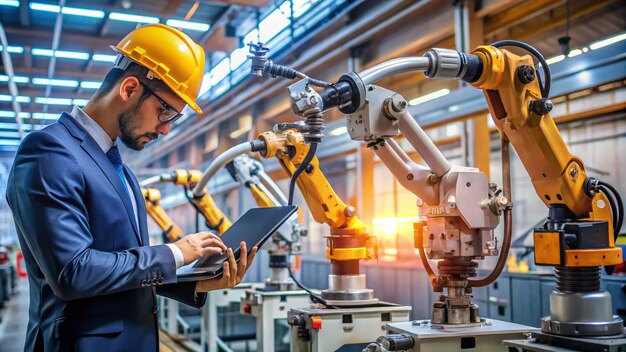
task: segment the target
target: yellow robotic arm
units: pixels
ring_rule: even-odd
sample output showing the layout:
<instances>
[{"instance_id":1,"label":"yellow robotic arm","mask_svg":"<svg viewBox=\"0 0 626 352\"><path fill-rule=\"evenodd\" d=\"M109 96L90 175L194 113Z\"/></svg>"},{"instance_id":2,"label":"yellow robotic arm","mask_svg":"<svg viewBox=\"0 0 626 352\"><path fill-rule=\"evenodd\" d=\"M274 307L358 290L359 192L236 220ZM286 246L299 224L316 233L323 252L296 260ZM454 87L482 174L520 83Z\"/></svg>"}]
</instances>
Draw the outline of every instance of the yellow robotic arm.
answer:
<instances>
[{"instance_id":1,"label":"yellow robotic arm","mask_svg":"<svg viewBox=\"0 0 626 352\"><path fill-rule=\"evenodd\" d=\"M542 93L534 72L532 59L529 55L521 56L494 46L481 46L474 50L473 54L479 57L483 64L483 70L479 79L471 85L483 90L493 119L500 133L510 140L529 175L537 194L550 209L550 218L558 221L559 216L563 219L588 222L602 222L597 227L604 227L603 235L596 238L590 245L577 249L566 249L562 248L558 233L548 228L538 230L535 234L535 252L537 264L550 265L560 265L576 267L614 265L622 262L621 249L614 246L614 223L606 194L602 192L590 191L589 181L582 161L570 153L550 114L551 103L542 97Z\"/></svg>"},{"instance_id":2,"label":"yellow robotic arm","mask_svg":"<svg viewBox=\"0 0 626 352\"><path fill-rule=\"evenodd\" d=\"M325 223L330 226L331 232L327 239L326 257L331 260L332 272L329 282L329 290L322 291L322 297L331 300L373 300L373 293L365 288L364 276L359 273L359 260L377 258L377 242L375 237L367 234L365 225L356 215L355 207L346 204L342 201L333 189L319 167L319 160L315 156L307 168L299 176L296 182L315 220L320 223ZM302 163L310 148L304 141L303 135L295 129L286 129L278 132L265 132L259 135L259 139L265 144L265 150L260 154L265 158L276 157L284 171L291 177L297 168ZM351 295L347 293L351 286L355 295Z\"/></svg>"},{"instance_id":3,"label":"yellow robotic arm","mask_svg":"<svg viewBox=\"0 0 626 352\"><path fill-rule=\"evenodd\" d=\"M232 223L217 206L212 198L206 190L204 191L201 196L192 198L193 203L206 220L209 227L214 230L220 235L224 233L232 224ZM191 170L177 169L171 173L171 182L177 185L189 188L200 181L202 174L199 170Z\"/></svg>"},{"instance_id":4,"label":"yellow robotic arm","mask_svg":"<svg viewBox=\"0 0 626 352\"><path fill-rule=\"evenodd\" d=\"M177 240L184 234L181 228L177 226L167 214L161 206L161 194L159 190L154 188L142 188L141 190L145 200L147 213L156 223L162 230L163 232L172 242Z\"/></svg>"},{"instance_id":5,"label":"yellow robotic arm","mask_svg":"<svg viewBox=\"0 0 626 352\"><path fill-rule=\"evenodd\" d=\"M582 161L570 153L550 114L552 103L548 100L550 87L550 70L541 54L528 44L515 41L501 41L488 46L480 46L471 53L480 59L481 75L469 83L483 90L491 115L501 135L512 143L531 179L536 192L549 209L548 218L544 225L534 230L535 262L540 265L555 265L556 289L550 296L550 315L541 319L542 334L535 336L540 343L559 344L567 339L546 337L552 334L579 337L614 336L624 334L622 318L613 315L611 298L609 293L600 288L600 266L607 266L608 272L612 272L612 266L623 262L622 249L615 246L615 238L622 224L624 209L620 196L614 187L587 175ZM540 61L544 74L542 87L530 55L519 56L501 47L513 46L526 50Z\"/></svg>"}]
</instances>

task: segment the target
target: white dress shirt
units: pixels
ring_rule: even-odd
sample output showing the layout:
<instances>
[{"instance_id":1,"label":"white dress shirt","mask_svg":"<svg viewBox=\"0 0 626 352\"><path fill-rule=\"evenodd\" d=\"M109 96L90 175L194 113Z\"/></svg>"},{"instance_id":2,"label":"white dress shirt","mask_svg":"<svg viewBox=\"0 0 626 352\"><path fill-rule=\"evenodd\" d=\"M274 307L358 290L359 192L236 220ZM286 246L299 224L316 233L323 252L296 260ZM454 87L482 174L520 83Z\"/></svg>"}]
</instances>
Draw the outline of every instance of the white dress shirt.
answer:
<instances>
[{"instance_id":1,"label":"white dress shirt","mask_svg":"<svg viewBox=\"0 0 626 352\"><path fill-rule=\"evenodd\" d=\"M116 144L99 124L90 117L78 106L74 106L70 114L88 133L96 142L105 154L106 154L111 147ZM166 244L171 251L174 257L177 269L184 264L184 259L180 248L173 244ZM136 224L139 224L137 209L137 206L132 188L128 187L129 183L128 177L125 174L126 182L126 187L129 194L135 218Z\"/></svg>"}]
</instances>

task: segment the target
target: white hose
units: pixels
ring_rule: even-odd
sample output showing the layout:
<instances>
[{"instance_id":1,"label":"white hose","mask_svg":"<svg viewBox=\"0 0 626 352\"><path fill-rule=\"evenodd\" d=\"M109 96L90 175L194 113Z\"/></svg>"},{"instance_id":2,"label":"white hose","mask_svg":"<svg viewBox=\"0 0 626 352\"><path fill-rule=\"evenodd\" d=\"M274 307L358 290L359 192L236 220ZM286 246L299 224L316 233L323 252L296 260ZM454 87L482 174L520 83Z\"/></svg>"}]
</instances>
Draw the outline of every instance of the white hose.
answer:
<instances>
[{"instance_id":1,"label":"white hose","mask_svg":"<svg viewBox=\"0 0 626 352\"><path fill-rule=\"evenodd\" d=\"M163 178L162 179L163 174L159 174L148 178L139 182L140 187L144 188L162 182Z\"/></svg>"},{"instance_id":2,"label":"white hose","mask_svg":"<svg viewBox=\"0 0 626 352\"><path fill-rule=\"evenodd\" d=\"M287 205L287 199L276 183L262 170L259 170L257 173L261 182L271 193L271 194L280 202L276 204L283 205Z\"/></svg>"},{"instance_id":3,"label":"white hose","mask_svg":"<svg viewBox=\"0 0 626 352\"><path fill-rule=\"evenodd\" d=\"M365 70L358 74L365 85L372 84L385 78L401 73L414 71L419 72L424 72L429 68L430 62L428 58L424 57L404 57L386 61Z\"/></svg>"},{"instance_id":4,"label":"white hose","mask_svg":"<svg viewBox=\"0 0 626 352\"><path fill-rule=\"evenodd\" d=\"M204 173L202 179L198 183L193 190L194 196L198 197L202 195L206 186L211 178L229 162L236 158L237 156L248 153L252 151L252 146L251 142L244 142L229 149L215 158L211 164L207 168Z\"/></svg>"}]
</instances>

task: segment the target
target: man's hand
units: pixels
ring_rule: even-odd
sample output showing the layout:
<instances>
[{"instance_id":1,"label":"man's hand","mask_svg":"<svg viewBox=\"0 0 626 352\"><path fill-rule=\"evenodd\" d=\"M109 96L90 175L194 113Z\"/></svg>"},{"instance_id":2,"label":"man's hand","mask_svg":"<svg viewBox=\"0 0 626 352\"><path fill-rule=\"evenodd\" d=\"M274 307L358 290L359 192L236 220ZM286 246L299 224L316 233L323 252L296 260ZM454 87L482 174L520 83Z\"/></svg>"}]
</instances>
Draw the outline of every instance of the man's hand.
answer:
<instances>
[{"instance_id":1,"label":"man's hand","mask_svg":"<svg viewBox=\"0 0 626 352\"><path fill-rule=\"evenodd\" d=\"M240 242L240 258L238 264L236 261L231 247L227 249L228 256L228 260L223 263L223 274L217 278L208 280L198 281L196 285L196 292L205 292L218 289L227 288L231 288L239 284L243 278L245 273L251 264L257 252L257 247L253 248L250 254L246 255L247 251L246 242Z\"/></svg>"},{"instance_id":2,"label":"man's hand","mask_svg":"<svg viewBox=\"0 0 626 352\"><path fill-rule=\"evenodd\" d=\"M195 260L211 254L218 254L226 251L226 247L218 235L216 235L209 232L198 232L200 233L190 234L173 243L175 245L180 249L183 255L184 265L187 265Z\"/></svg>"}]
</instances>

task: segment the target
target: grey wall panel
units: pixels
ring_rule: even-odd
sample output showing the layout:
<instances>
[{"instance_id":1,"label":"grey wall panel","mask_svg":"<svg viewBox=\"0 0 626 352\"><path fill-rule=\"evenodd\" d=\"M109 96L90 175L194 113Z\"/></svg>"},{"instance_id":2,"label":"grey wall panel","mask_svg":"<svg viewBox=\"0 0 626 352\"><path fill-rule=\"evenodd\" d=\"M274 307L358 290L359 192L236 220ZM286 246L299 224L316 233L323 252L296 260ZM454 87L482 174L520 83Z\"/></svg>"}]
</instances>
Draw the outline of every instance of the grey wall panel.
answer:
<instances>
[{"instance_id":1,"label":"grey wall panel","mask_svg":"<svg viewBox=\"0 0 626 352\"><path fill-rule=\"evenodd\" d=\"M537 279L511 278L511 294L512 316L512 321L525 325L538 327L540 326L541 306L536 303L541 302L541 282Z\"/></svg>"}]
</instances>

